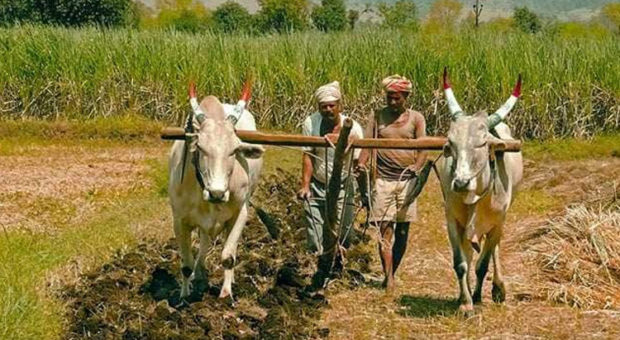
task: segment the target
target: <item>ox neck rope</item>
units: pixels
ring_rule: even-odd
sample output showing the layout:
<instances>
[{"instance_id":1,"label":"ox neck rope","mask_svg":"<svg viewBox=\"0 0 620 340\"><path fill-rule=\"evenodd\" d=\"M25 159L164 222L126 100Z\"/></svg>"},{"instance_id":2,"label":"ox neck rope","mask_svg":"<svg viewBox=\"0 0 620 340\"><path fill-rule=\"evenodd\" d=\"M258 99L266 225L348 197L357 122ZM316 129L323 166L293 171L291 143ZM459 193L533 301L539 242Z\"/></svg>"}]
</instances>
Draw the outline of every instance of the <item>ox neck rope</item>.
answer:
<instances>
[{"instance_id":1,"label":"ox neck rope","mask_svg":"<svg viewBox=\"0 0 620 340\"><path fill-rule=\"evenodd\" d=\"M192 142L186 137L184 145L184 149L182 171L182 181L184 175L186 163L186 158L190 152L191 156L191 161L194 167L196 179L200 186L202 191L206 190L204 180L202 176L202 172L200 168L199 159L199 152L198 148L193 152L190 151L189 144ZM194 114L192 110L186 121L185 130L186 134L195 132L193 124Z\"/></svg>"},{"instance_id":2,"label":"ox neck rope","mask_svg":"<svg viewBox=\"0 0 620 340\"><path fill-rule=\"evenodd\" d=\"M203 191L205 190L205 184L204 180L202 176L202 172L200 168L199 157L199 152L197 149L192 155L192 164L194 165L197 182L198 182L200 186Z\"/></svg>"}]
</instances>

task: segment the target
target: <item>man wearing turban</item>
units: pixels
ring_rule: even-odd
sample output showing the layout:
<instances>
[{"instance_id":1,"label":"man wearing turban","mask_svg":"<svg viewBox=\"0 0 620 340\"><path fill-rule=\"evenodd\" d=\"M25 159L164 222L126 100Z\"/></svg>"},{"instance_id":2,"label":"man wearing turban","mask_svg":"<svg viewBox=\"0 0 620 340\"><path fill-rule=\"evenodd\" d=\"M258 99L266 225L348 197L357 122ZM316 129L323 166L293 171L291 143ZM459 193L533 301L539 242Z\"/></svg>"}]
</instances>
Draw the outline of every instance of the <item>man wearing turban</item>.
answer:
<instances>
[{"instance_id":1,"label":"man wearing turban","mask_svg":"<svg viewBox=\"0 0 620 340\"><path fill-rule=\"evenodd\" d=\"M335 148L315 147L304 147L302 159L302 174L301 187L297 194L298 198L304 201L305 218L307 225L308 246L311 251L315 252L319 255L323 253L323 228L326 221L326 189L332 169ZM318 111L309 116L303 123L302 134L308 136L320 136L332 141L336 140L346 117L342 112L341 93L339 83L335 81L318 88L315 93ZM344 159L342 178L343 182L338 202L338 216L341 216L342 209L345 209L340 228L343 235L353 222L353 207L354 185L351 180L347 180L350 158L350 152L353 152L354 163L357 163L360 150L349 150ZM363 138L363 130L357 122L353 120L353 125L349 138Z\"/></svg>"},{"instance_id":2,"label":"man wearing turban","mask_svg":"<svg viewBox=\"0 0 620 340\"><path fill-rule=\"evenodd\" d=\"M368 163L372 158L375 165L373 172L374 182L371 200L370 221L379 228L381 235L379 250L385 275L384 285L390 292L394 287L394 275L401 261L406 249L410 223L416 221L416 201L405 207L407 193L413 190L419 173L426 161L426 155L423 151L380 149L372 151L364 149L360 157L358 169L366 172ZM386 96L386 106L374 112L365 132L367 138L394 138L413 139L425 136L425 120L421 113L405 107L406 101L412 90L412 83L406 78L398 75L394 75L383 79L382 86Z\"/></svg>"}]
</instances>

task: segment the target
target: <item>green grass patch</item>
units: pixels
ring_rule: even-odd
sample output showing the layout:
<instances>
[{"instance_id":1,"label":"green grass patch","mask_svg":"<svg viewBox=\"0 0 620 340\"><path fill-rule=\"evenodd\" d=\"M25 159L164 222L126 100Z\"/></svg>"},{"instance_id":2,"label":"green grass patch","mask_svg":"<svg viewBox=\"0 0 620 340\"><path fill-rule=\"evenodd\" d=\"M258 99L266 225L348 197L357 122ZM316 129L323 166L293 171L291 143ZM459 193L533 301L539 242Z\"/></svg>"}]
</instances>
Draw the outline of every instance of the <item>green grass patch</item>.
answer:
<instances>
[{"instance_id":1,"label":"green grass patch","mask_svg":"<svg viewBox=\"0 0 620 340\"><path fill-rule=\"evenodd\" d=\"M526 216L534 214L542 214L560 206L564 203L557 197L547 193L543 190L535 189L529 189L517 192L517 195L513 205L510 210L510 214L516 216Z\"/></svg>"},{"instance_id":2,"label":"green grass patch","mask_svg":"<svg viewBox=\"0 0 620 340\"><path fill-rule=\"evenodd\" d=\"M277 168L288 170L293 169L299 169L300 180L301 178L301 171L302 153L300 148L284 148L273 146L267 147L263 157L264 158L262 172L264 174L274 173Z\"/></svg>"},{"instance_id":3,"label":"green grass patch","mask_svg":"<svg viewBox=\"0 0 620 340\"><path fill-rule=\"evenodd\" d=\"M610 157L620 157L620 133L613 135L605 135L599 136L589 139L571 139L551 140L542 142L532 141L525 144L523 152L525 158L535 160L575 160Z\"/></svg>"},{"instance_id":4,"label":"green grass patch","mask_svg":"<svg viewBox=\"0 0 620 340\"><path fill-rule=\"evenodd\" d=\"M132 222L139 219L149 219L160 213L164 201L157 198L141 197L141 198L117 204L108 208L105 212L88 222L80 228L73 228L57 235L48 236L40 234L29 234L17 232L6 233L0 237L0 339L46 339L58 337L62 330L63 306L45 293L45 280L46 274L58 268L76 256L86 259L91 263L102 263L117 249L134 243L136 239L130 228Z\"/></svg>"},{"instance_id":5,"label":"green grass patch","mask_svg":"<svg viewBox=\"0 0 620 340\"><path fill-rule=\"evenodd\" d=\"M0 120L0 138L22 142L34 139L42 139L46 140L53 139L69 140L76 139L84 140L91 139L103 139L129 141L147 139L157 139L164 124L142 116L134 115L125 115L113 117L98 117L91 119L70 119L48 120L26 119L22 120L10 119Z\"/></svg>"},{"instance_id":6,"label":"green grass patch","mask_svg":"<svg viewBox=\"0 0 620 340\"><path fill-rule=\"evenodd\" d=\"M168 162L167 158L165 159L150 159L146 161L149 166L149 170L148 177L151 179L153 192L157 194L157 196L162 197L168 197L168 182L169 184Z\"/></svg>"}]
</instances>

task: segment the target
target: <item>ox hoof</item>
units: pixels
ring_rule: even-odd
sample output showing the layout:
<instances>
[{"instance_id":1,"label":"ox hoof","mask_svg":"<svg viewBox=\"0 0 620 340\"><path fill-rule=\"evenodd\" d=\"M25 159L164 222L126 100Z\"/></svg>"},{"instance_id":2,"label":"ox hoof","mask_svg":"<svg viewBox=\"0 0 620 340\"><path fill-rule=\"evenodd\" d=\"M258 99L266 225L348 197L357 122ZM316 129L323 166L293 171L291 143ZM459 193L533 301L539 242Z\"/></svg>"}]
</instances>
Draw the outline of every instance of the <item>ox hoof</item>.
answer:
<instances>
[{"instance_id":1,"label":"ox hoof","mask_svg":"<svg viewBox=\"0 0 620 340\"><path fill-rule=\"evenodd\" d=\"M505 300L506 293L504 284L503 282L498 284L494 283L493 282L492 291L492 298L495 303L503 303Z\"/></svg>"},{"instance_id":2,"label":"ox hoof","mask_svg":"<svg viewBox=\"0 0 620 340\"><path fill-rule=\"evenodd\" d=\"M232 292L230 290L222 288L221 292L220 290L219 298L222 299L229 297L232 299Z\"/></svg>"},{"instance_id":3,"label":"ox hoof","mask_svg":"<svg viewBox=\"0 0 620 340\"><path fill-rule=\"evenodd\" d=\"M186 298L181 298L178 304L173 307L177 309L182 309L188 307L190 305Z\"/></svg>"},{"instance_id":4,"label":"ox hoof","mask_svg":"<svg viewBox=\"0 0 620 340\"><path fill-rule=\"evenodd\" d=\"M467 318L474 316L474 308L472 304L465 304L459 306L459 310L462 315Z\"/></svg>"},{"instance_id":5,"label":"ox hoof","mask_svg":"<svg viewBox=\"0 0 620 340\"><path fill-rule=\"evenodd\" d=\"M235 308L237 304L231 292L222 290L219 296L219 299L223 300L229 298L228 300L227 300L230 306L231 307Z\"/></svg>"}]
</instances>

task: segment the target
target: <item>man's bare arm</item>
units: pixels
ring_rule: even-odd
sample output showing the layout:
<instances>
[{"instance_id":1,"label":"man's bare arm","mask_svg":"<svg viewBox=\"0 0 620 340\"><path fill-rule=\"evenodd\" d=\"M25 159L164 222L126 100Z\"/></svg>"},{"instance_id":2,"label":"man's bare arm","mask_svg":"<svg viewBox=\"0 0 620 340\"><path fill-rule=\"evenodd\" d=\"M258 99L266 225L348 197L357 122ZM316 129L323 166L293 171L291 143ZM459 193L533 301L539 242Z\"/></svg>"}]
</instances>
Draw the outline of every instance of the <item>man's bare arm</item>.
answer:
<instances>
[{"instance_id":1,"label":"man's bare arm","mask_svg":"<svg viewBox=\"0 0 620 340\"><path fill-rule=\"evenodd\" d=\"M417 112L415 122L415 137L418 138L426 136L426 126L425 119L423 115ZM417 154L415 163L414 168L416 172L422 169L426 161L427 157L427 152L421 149Z\"/></svg>"},{"instance_id":2,"label":"man's bare arm","mask_svg":"<svg viewBox=\"0 0 620 340\"><path fill-rule=\"evenodd\" d=\"M302 157L302 172L301 187L298 193L298 198L305 199L310 197L310 181L313 173L312 160L310 155L304 153Z\"/></svg>"},{"instance_id":3,"label":"man's bare arm","mask_svg":"<svg viewBox=\"0 0 620 340\"><path fill-rule=\"evenodd\" d=\"M358 164L361 168L362 167L366 168L371 155L371 149L362 149L359 157ZM364 132L364 137L367 138L373 138L373 131L375 126L375 122L374 113L368 123Z\"/></svg>"}]
</instances>

